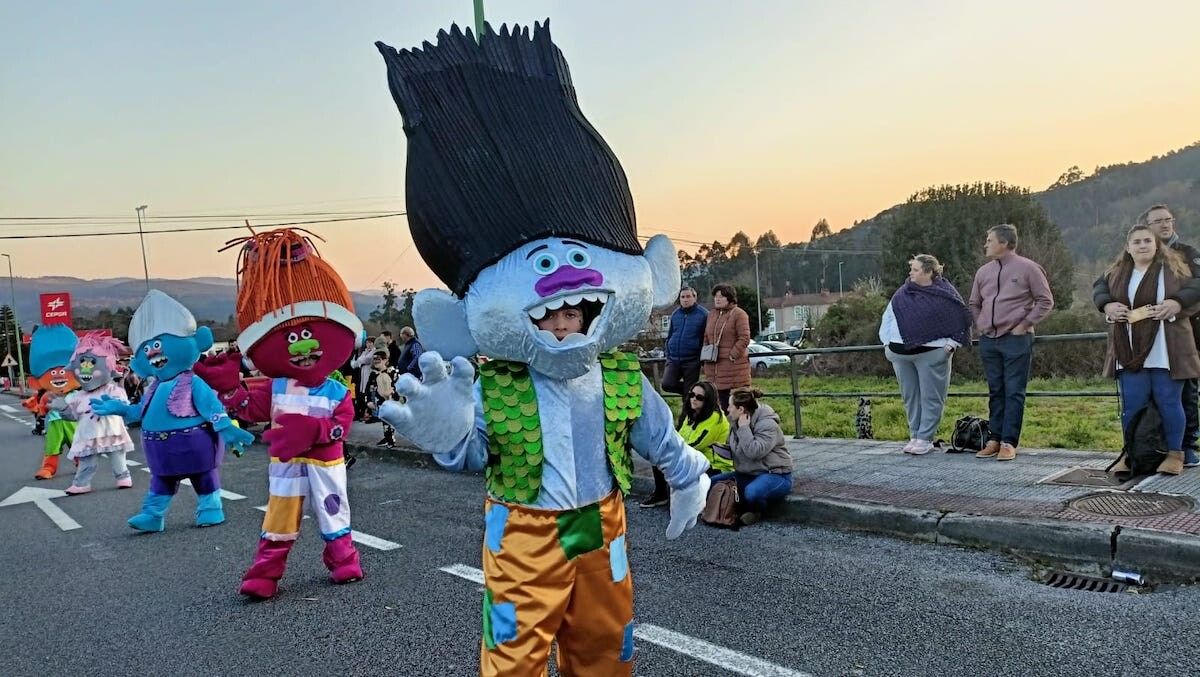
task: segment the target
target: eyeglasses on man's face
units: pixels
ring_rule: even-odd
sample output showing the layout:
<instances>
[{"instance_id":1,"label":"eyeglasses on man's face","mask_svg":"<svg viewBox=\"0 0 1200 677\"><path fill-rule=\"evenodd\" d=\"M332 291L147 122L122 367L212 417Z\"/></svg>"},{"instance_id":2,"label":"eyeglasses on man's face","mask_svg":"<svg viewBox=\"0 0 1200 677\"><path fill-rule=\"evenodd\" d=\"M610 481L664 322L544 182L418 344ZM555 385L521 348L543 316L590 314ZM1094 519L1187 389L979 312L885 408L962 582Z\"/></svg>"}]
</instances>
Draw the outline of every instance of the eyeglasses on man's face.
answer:
<instances>
[{"instance_id":1,"label":"eyeglasses on man's face","mask_svg":"<svg viewBox=\"0 0 1200 677\"><path fill-rule=\"evenodd\" d=\"M1146 224L1151 227L1156 227L1171 224L1175 222L1175 217L1168 217L1166 218L1162 218L1150 221Z\"/></svg>"}]
</instances>

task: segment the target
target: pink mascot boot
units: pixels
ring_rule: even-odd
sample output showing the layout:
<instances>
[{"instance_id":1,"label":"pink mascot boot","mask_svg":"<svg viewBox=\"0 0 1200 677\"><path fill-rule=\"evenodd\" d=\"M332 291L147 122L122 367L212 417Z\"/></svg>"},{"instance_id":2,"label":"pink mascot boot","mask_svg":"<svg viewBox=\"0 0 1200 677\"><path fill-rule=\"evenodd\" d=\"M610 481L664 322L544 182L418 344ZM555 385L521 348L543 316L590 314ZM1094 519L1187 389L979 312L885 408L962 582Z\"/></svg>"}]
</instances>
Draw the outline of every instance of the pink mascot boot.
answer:
<instances>
[{"instance_id":1,"label":"pink mascot boot","mask_svg":"<svg viewBox=\"0 0 1200 677\"><path fill-rule=\"evenodd\" d=\"M364 579L364 574L360 565L359 554L352 542L352 534L346 534L336 539L326 542L323 554L324 563L331 573L331 578L334 583L348 583Z\"/></svg>"},{"instance_id":2,"label":"pink mascot boot","mask_svg":"<svg viewBox=\"0 0 1200 677\"><path fill-rule=\"evenodd\" d=\"M274 541L266 539L260 539L254 562L244 575L240 590L241 594L261 599L268 599L276 595L279 579L283 576L286 566L286 559L295 541Z\"/></svg>"}]
</instances>

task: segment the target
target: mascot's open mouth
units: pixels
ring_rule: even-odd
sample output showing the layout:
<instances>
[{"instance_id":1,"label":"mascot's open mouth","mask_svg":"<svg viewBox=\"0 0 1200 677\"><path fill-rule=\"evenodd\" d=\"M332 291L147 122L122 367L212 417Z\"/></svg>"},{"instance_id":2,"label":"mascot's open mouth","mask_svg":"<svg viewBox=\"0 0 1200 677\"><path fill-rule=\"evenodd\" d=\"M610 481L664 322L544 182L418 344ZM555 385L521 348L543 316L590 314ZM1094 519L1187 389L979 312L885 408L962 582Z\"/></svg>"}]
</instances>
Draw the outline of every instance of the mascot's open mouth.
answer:
<instances>
[{"instance_id":1,"label":"mascot's open mouth","mask_svg":"<svg viewBox=\"0 0 1200 677\"><path fill-rule=\"evenodd\" d=\"M322 354L322 351L313 351L304 355L295 356L290 359L291 364L302 369L307 369L312 367L317 364Z\"/></svg>"},{"instance_id":2,"label":"mascot's open mouth","mask_svg":"<svg viewBox=\"0 0 1200 677\"><path fill-rule=\"evenodd\" d=\"M549 345L585 344L602 324L604 312L612 296L612 292L607 290L598 290L582 291L575 290L559 294L528 307L526 311L534 328L536 336ZM536 324L550 312L566 307L577 307L583 312L583 333L573 333L560 340L551 332L538 328Z\"/></svg>"},{"instance_id":3,"label":"mascot's open mouth","mask_svg":"<svg viewBox=\"0 0 1200 677\"><path fill-rule=\"evenodd\" d=\"M80 374L78 378L81 384L88 384L92 379L92 375L88 374Z\"/></svg>"},{"instance_id":4,"label":"mascot's open mouth","mask_svg":"<svg viewBox=\"0 0 1200 677\"><path fill-rule=\"evenodd\" d=\"M168 359L165 355L160 355L149 359L151 366L156 369L160 369L168 363Z\"/></svg>"},{"instance_id":5,"label":"mascot's open mouth","mask_svg":"<svg viewBox=\"0 0 1200 677\"><path fill-rule=\"evenodd\" d=\"M70 382L66 379L53 379L48 382L52 388L59 389L65 388Z\"/></svg>"}]
</instances>

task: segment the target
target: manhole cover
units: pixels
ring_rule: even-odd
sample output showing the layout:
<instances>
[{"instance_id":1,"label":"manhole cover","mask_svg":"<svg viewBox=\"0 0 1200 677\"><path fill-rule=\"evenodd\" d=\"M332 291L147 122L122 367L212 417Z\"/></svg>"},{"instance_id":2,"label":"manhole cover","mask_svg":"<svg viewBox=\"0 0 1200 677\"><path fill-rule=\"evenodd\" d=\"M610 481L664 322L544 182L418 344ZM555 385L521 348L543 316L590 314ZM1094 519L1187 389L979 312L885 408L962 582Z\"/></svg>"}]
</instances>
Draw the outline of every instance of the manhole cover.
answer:
<instances>
[{"instance_id":1,"label":"manhole cover","mask_svg":"<svg viewBox=\"0 0 1200 677\"><path fill-rule=\"evenodd\" d=\"M1191 510L1195 504L1190 498L1154 493L1115 493L1105 492L1080 497L1069 502L1068 506L1081 512L1110 517L1146 517L1166 515L1178 512Z\"/></svg>"}]
</instances>

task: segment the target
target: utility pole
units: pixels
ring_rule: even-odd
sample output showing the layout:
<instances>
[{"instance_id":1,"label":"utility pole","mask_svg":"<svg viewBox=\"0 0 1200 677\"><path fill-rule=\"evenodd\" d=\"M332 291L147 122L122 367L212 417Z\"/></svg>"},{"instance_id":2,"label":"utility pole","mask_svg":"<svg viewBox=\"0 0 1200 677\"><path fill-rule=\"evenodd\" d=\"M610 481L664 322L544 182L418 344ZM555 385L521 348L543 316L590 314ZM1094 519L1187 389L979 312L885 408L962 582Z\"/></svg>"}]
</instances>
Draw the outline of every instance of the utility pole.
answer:
<instances>
[{"instance_id":1,"label":"utility pole","mask_svg":"<svg viewBox=\"0 0 1200 677\"><path fill-rule=\"evenodd\" d=\"M761 288L759 268L759 253L756 247L751 251L753 251L755 259L756 289L756 296L758 311L759 329L761 334L764 330L763 323L763 313L761 299Z\"/></svg>"},{"instance_id":2,"label":"utility pole","mask_svg":"<svg viewBox=\"0 0 1200 677\"><path fill-rule=\"evenodd\" d=\"M147 293L150 289L147 258L144 241L143 224L143 218L144 212L148 207L148 205L142 205L135 208L138 219L139 236L144 267L144 271Z\"/></svg>"},{"instance_id":3,"label":"utility pole","mask_svg":"<svg viewBox=\"0 0 1200 677\"><path fill-rule=\"evenodd\" d=\"M843 261L839 261L838 264L839 286L839 300L843 293L843 280L842 271Z\"/></svg>"},{"instance_id":4,"label":"utility pole","mask_svg":"<svg viewBox=\"0 0 1200 677\"><path fill-rule=\"evenodd\" d=\"M20 327L16 311L15 294L15 284L13 275L12 258L8 253L0 254L7 259L9 272L10 284L10 299L12 313L13 323L16 334L16 348L19 372L20 392L23 397L26 394L25 383L25 371L21 341L21 334Z\"/></svg>"},{"instance_id":5,"label":"utility pole","mask_svg":"<svg viewBox=\"0 0 1200 677\"><path fill-rule=\"evenodd\" d=\"M483 0L473 0L474 12L474 18L475 36L478 43L481 40L485 22Z\"/></svg>"}]
</instances>

